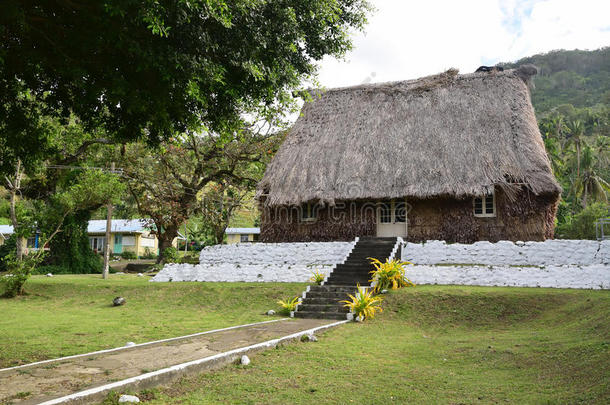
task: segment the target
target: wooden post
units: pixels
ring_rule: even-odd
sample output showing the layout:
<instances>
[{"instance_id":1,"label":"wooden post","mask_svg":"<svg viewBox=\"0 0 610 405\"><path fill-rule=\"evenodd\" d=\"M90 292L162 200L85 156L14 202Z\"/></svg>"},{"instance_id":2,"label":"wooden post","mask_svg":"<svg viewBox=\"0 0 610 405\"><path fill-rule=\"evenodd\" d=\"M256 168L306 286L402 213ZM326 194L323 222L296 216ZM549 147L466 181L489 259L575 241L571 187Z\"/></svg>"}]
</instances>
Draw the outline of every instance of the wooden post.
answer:
<instances>
[{"instance_id":1,"label":"wooden post","mask_svg":"<svg viewBox=\"0 0 610 405\"><path fill-rule=\"evenodd\" d=\"M104 264L103 273L103 279L107 279L109 274L109 268L110 246L111 229L112 219L112 203L109 202L107 205L107 216L105 240ZM111 172L114 173L115 168L115 164L113 161L111 164Z\"/></svg>"},{"instance_id":2,"label":"wooden post","mask_svg":"<svg viewBox=\"0 0 610 405\"><path fill-rule=\"evenodd\" d=\"M21 169L21 162L18 158L14 179L12 179L12 183L7 177L7 180L10 192L10 214L11 222L13 226L13 231L16 236L16 254L17 260L22 260L24 247L22 238L18 235L18 225L16 213L16 209L17 195L20 191L20 184L22 172Z\"/></svg>"}]
</instances>

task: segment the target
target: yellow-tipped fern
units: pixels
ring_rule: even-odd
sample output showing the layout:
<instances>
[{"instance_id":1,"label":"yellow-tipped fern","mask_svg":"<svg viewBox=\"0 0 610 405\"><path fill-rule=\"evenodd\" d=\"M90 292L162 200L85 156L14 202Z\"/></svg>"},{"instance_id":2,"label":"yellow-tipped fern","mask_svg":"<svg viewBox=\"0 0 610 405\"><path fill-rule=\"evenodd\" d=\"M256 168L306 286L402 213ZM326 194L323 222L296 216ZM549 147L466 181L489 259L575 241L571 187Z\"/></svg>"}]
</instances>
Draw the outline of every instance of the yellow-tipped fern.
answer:
<instances>
[{"instance_id":1,"label":"yellow-tipped fern","mask_svg":"<svg viewBox=\"0 0 610 405\"><path fill-rule=\"evenodd\" d=\"M349 308L351 312L358 316L360 316L364 319L369 318L373 318L377 312L382 312L381 303L383 298L374 296L372 290L368 291L358 285L358 291L355 296L348 293L350 300L343 300L344 306Z\"/></svg>"},{"instance_id":2,"label":"yellow-tipped fern","mask_svg":"<svg viewBox=\"0 0 610 405\"><path fill-rule=\"evenodd\" d=\"M282 307L282 311L287 314L291 312L292 311L294 311L299 303L299 297L295 297L294 299L278 300L277 303Z\"/></svg>"},{"instance_id":3,"label":"yellow-tipped fern","mask_svg":"<svg viewBox=\"0 0 610 405\"><path fill-rule=\"evenodd\" d=\"M370 272L372 276L371 282L376 281L375 292L377 293L385 289L396 289L406 287L415 286L415 284L406 277L404 266L412 263L399 260L396 259L388 260L384 263L374 258L368 258L375 268L376 269Z\"/></svg>"},{"instance_id":4,"label":"yellow-tipped fern","mask_svg":"<svg viewBox=\"0 0 610 405\"><path fill-rule=\"evenodd\" d=\"M309 280L319 285L323 282L325 278L325 274L317 271L314 271L312 276Z\"/></svg>"}]
</instances>

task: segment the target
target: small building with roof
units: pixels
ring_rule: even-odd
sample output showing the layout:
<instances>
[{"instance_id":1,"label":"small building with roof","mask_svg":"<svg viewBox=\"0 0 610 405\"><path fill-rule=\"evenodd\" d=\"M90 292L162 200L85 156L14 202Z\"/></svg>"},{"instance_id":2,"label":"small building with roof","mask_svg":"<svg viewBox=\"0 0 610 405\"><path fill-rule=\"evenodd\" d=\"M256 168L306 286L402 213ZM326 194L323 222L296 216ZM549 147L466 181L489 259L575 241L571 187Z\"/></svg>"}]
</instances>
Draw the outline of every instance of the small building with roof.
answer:
<instances>
[{"instance_id":1,"label":"small building with roof","mask_svg":"<svg viewBox=\"0 0 610 405\"><path fill-rule=\"evenodd\" d=\"M228 227L225 231L226 238L227 244L231 244L252 242L256 242L259 240L260 228L256 227L248 228L244 228Z\"/></svg>"},{"instance_id":2,"label":"small building with roof","mask_svg":"<svg viewBox=\"0 0 610 405\"><path fill-rule=\"evenodd\" d=\"M146 220L138 219L112 219L110 243L111 254L119 255L127 251L132 252L137 256L142 256L148 254L158 255L158 241L153 229ZM106 220L90 220L88 226L88 233L91 249L98 253L102 253L106 242Z\"/></svg>"}]
</instances>

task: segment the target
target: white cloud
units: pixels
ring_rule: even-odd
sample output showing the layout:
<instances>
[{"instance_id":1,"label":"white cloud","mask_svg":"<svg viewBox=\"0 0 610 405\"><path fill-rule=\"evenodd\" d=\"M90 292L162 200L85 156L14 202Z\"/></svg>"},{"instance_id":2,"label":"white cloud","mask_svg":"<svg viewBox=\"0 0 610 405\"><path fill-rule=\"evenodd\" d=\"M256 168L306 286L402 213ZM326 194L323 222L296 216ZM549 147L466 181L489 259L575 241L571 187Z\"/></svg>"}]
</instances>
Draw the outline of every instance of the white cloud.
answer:
<instances>
[{"instance_id":1,"label":"white cloud","mask_svg":"<svg viewBox=\"0 0 610 405\"><path fill-rule=\"evenodd\" d=\"M462 72L471 72L483 64L491 65L503 61L511 61L537 53L558 49L592 49L610 45L610 2L606 0L494 0L445 1L439 0L427 0L422 2L390 0L372 1L378 11L370 17L365 34L359 33L354 36L354 48L342 62L329 57L322 61L319 79L322 85L329 87L348 86L361 83L375 71L372 81L377 82L408 79L436 73L455 66Z\"/></svg>"}]
</instances>

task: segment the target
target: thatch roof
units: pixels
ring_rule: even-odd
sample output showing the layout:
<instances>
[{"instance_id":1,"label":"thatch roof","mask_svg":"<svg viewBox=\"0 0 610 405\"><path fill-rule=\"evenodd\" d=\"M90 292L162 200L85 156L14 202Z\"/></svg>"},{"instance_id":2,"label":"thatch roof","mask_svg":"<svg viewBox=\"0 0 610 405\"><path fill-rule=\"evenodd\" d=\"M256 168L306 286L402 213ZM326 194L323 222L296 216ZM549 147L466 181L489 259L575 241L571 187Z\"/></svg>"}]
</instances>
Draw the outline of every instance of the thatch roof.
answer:
<instances>
[{"instance_id":1,"label":"thatch roof","mask_svg":"<svg viewBox=\"0 0 610 405\"><path fill-rule=\"evenodd\" d=\"M560 193L560 187L553 176L538 128L526 82L537 71L531 66L521 69L498 72L458 75L455 69L436 75L415 80L332 89L314 94L313 101L305 104L301 114L271 163L258 187L257 196L265 200L265 205L289 205L312 201L334 204L337 200L378 199L406 197L427 198L438 196L464 197L484 194L492 186L499 186L509 191L518 183L524 184L535 194Z\"/></svg>"}]
</instances>

